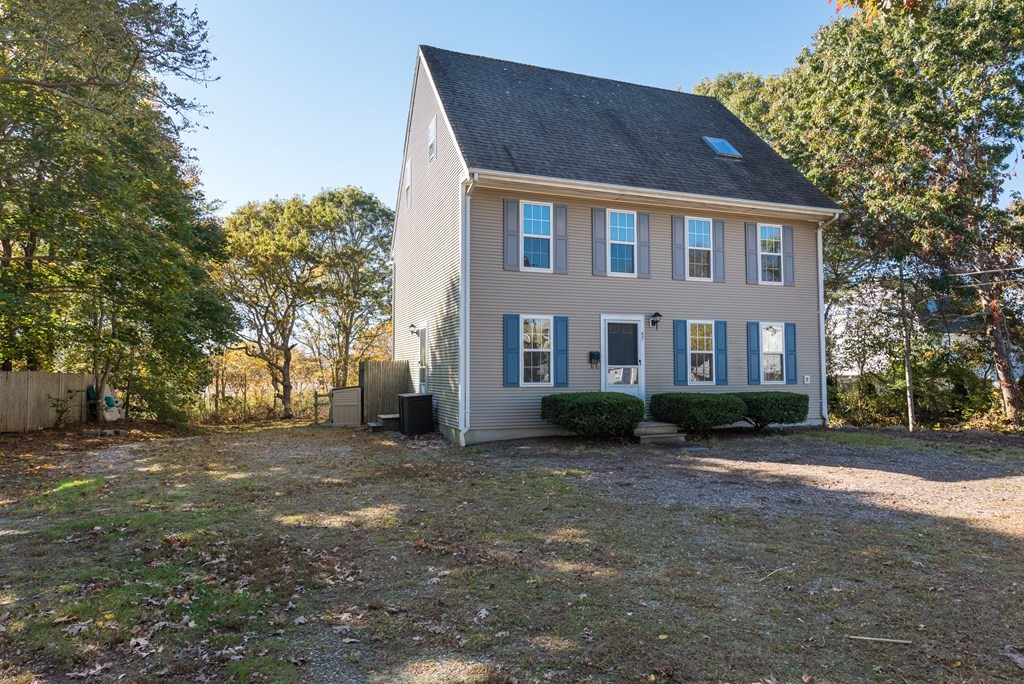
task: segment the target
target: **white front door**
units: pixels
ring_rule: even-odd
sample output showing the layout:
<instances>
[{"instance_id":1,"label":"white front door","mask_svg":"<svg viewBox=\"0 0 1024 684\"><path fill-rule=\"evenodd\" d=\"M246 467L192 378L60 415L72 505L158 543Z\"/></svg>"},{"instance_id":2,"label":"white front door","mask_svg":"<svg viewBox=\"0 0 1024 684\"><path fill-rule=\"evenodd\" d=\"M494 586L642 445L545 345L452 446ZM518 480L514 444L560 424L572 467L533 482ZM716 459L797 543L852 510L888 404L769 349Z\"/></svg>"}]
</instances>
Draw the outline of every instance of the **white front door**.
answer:
<instances>
[{"instance_id":1,"label":"white front door","mask_svg":"<svg viewBox=\"0 0 1024 684\"><path fill-rule=\"evenodd\" d=\"M428 323L423 323L418 327L419 345L419 350L418 367L419 371L418 384L418 393L429 393L429 360L428 337Z\"/></svg>"},{"instance_id":2,"label":"white front door","mask_svg":"<svg viewBox=\"0 0 1024 684\"><path fill-rule=\"evenodd\" d=\"M644 399L644 370L643 366L644 346L644 316L625 316L603 315L601 323L602 327L602 387L604 391L622 392Z\"/></svg>"}]
</instances>

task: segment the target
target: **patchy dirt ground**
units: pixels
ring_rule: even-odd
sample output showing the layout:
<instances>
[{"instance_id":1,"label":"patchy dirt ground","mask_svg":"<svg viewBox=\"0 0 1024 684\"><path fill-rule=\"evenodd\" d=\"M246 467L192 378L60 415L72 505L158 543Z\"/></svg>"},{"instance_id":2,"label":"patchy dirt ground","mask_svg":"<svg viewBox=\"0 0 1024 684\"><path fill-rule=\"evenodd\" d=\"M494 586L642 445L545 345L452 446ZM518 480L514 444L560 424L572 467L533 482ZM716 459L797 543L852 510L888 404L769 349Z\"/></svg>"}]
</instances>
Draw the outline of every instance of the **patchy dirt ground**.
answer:
<instances>
[{"instance_id":1,"label":"patchy dirt ground","mask_svg":"<svg viewBox=\"0 0 1024 684\"><path fill-rule=\"evenodd\" d=\"M1024 439L1005 435L925 432L910 436L895 436L885 431L799 431L787 436L726 433L719 438L683 446L609 448L601 445L581 445L571 440L507 442L487 450L491 459L511 468L545 466L589 471L579 479L603 487L609 496L666 506L681 505L758 511L768 515L800 515L853 517L889 521L909 521L917 514L956 519L997 532L1024 537Z\"/></svg>"},{"instance_id":2,"label":"patchy dirt ground","mask_svg":"<svg viewBox=\"0 0 1024 684\"><path fill-rule=\"evenodd\" d=\"M77 442L69 435L33 440L28 448L0 442L4 472L0 521L0 681L548 682L602 681L813 682L976 682L1021 681L1024 641L1020 560L1024 555L1024 440L979 434L914 436L883 431L811 431L780 435L723 434L711 442L669 447L601 444L562 439L510 442L460 449L437 439L408 439L349 430L289 428L186 436L170 434L143 444Z\"/></svg>"}]
</instances>

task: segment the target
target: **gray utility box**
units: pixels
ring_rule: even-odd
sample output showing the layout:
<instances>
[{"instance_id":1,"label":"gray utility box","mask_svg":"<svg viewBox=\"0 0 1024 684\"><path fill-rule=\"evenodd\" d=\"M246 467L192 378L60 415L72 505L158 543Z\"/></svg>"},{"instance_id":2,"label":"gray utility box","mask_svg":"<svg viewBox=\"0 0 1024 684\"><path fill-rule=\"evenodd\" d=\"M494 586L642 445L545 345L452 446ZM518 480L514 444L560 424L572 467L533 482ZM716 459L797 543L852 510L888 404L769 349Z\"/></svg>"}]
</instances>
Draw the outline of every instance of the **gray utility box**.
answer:
<instances>
[{"instance_id":1,"label":"gray utility box","mask_svg":"<svg viewBox=\"0 0 1024 684\"><path fill-rule=\"evenodd\" d=\"M399 405L399 415L400 431L406 435L418 435L433 432L433 415L432 394L407 393L398 395Z\"/></svg>"}]
</instances>

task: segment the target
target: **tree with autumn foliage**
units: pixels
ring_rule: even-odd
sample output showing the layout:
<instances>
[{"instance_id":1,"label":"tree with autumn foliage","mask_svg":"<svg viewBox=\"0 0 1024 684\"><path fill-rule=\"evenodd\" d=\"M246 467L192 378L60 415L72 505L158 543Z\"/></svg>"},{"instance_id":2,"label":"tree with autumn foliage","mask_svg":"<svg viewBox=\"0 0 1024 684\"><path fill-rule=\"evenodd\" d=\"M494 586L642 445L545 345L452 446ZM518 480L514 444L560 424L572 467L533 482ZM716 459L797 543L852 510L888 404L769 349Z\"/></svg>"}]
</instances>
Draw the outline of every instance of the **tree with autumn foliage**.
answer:
<instances>
[{"instance_id":1,"label":"tree with autumn foliage","mask_svg":"<svg viewBox=\"0 0 1024 684\"><path fill-rule=\"evenodd\" d=\"M292 418L293 368L297 348L303 341L330 377L332 387L350 380L351 369L377 347L390 311L390 265L387 258L394 214L372 194L352 186L324 191L307 201L302 196L247 204L230 215L224 225L228 244L225 258L215 268L223 289L242 319L241 349L264 362L281 405L283 418Z\"/></svg>"},{"instance_id":2,"label":"tree with autumn foliage","mask_svg":"<svg viewBox=\"0 0 1024 684\"><path fill-rule=\"evenodd\" d=\"M1014 150L1024 141L1024 1L949 0L930 3L928 10L905 20L874 21L869 11L838 19L821 29L791 69L776 77L729 74L698 85L698 92L716 95L840 204L846 214L826 235L834 273L857 271L835 262L868 264L870 268L885 268L901 261L915 260L936 281L973 290L978 312L986 323L974 331L986 338L994 363L1006 419L1019 423L1021 405L1003 305L1011 274L1024 257L1024 228L1016 211L1001 204Z\"/></svg>"}]
</instances>

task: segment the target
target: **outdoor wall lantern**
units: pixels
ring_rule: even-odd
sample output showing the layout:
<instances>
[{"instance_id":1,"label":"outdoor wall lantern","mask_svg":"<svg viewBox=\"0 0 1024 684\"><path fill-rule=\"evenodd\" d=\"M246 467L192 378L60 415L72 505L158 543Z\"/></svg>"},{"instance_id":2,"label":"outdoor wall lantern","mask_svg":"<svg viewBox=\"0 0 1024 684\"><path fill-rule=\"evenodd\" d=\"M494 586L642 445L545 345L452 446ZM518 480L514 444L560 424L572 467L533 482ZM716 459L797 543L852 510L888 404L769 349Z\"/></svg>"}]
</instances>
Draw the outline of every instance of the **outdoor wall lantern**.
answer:
<instances>
[{"instance_id":1,"label":"outdoor wall lantern","mask_svg":"<svg viewBox=\"0 0 1024 684\"><path fill-rule=\"evenodd\" d=\"M409 325L409 332L413 335L418 335L419 331L417 325L413 323Z\"/></svg>"},{"instance_id":2,"label":"outdoor wall lantern","mask_svg":"<svg viewBox=\"0 0 1024 684\"><path fill-rule=\"evenodd\" d=\"M662 317L663 316L657 311L651 314L649 318L651 327L657 329Z\"/></svg>"}]
</instances>

